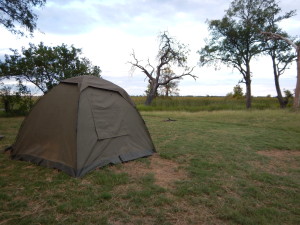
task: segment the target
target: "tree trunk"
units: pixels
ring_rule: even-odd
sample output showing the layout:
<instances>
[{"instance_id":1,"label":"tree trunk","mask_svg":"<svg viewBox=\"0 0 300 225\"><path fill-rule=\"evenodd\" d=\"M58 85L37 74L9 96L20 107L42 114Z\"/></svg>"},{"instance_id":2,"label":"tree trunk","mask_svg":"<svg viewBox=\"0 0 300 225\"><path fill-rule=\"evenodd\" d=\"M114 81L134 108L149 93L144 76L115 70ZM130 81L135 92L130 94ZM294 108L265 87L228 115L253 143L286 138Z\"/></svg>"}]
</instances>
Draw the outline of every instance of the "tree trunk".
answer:
<instances>
[{"instance_id":1,"label":"tree trunk","mask_svg":"<svg viewBox=\"0 0 300 225\"><path fill-rule=\"evenodd\" d=\"M285 108L287 104L287 101L285 101L282 95L279 82L279 77L276 67L275 58L272 57L273 70L274 76L275 84L277 95L278 100L281 108Z\"/></svg>"},{"instance_id":2,"label":"tree trunk","mask_svg":"<svg viewBox=\"0 0 300 225\"><path fill-rule=\"evenodd\" d=\"M250 109L252 104L251 97L251 81L250 79L247 83L246 81L246 108L249 109Z\"/></svg>"},{"instance_id":3,"label":"tree trunk","mask_svg":"<svg viewBox=\"0 0 300 225\"><path fill-rule=\"evenodd\" d=\"M166 91L165 96L168 97L169 95L169 88L167 84L166 87Z\"/></svg>"},{"instance_id":4,"label":"tree trunk","mask_svg":"<svg viewBox=\"0 0 300 225\"><path fill-rule=\"evenodd\" d=\"M12 112L11 111L11 106L9 100L5 99L4 102L4 108L6 113Z\"/></svg>"},{"instance_id":5,"label":"tree trunk","mask_svg":"<svg viewBox=\"0 0 300 225\"><path fill-rule=\"evenodd\" d=\"M153 83L150 84L150 89L145 102L144 104L148 106L151 105L151 104L153 100L156 96L157 91L158 87L157 83L155 81L153 85Z\"/></svg>"},{"instance_id":6,"label":"tree trunk","mask_svg":"<svg viewBox=\"0 0 300 225\"><path fill-rule=\"evenodd\" d=\"M300 45L298 45L297 50L297 80L295 92L294 104L293 105L294 109L298 109L299 107L300 101L299 103L300 99Z\"/></svg>"},{"instance_id":7,"label":"tree trunk","mask_svg":"<svg viewBox=\"0 0 300 225\"><path fill-rule=\"evenodd\" d=\"M248 62L246 66L247 67L246 76L245 82L246 84L246 108L249 109L250 109L252 104L251 99L251 79L250 66Z\"/></svg>"}]
</instances>

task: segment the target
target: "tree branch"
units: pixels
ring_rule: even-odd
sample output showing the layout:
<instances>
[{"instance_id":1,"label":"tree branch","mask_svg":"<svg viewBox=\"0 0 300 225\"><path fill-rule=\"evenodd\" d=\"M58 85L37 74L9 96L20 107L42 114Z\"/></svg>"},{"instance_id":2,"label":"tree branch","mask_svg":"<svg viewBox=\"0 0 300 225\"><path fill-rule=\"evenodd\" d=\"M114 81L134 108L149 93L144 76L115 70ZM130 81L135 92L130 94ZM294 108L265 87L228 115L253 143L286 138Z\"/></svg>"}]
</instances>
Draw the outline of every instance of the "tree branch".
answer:
<instances>
[{"instance_id":1,"label":"tree branch","mask_svg":"<svg viewBox=\"0 0 300 225\"><path fill-rule=\"evenodd\" d=\"M263 34L265 36L270 38L271 39L279 40L283 40L292 46L293 46L297 51L298 47L294 42L287 38L275 33L269 32L261 32L261 34Z\"/></svg>"},{"instance_id":2,"label":"tree branch","mask_svg":"<svg viewBox=\"0 0 300 225\"><path fill-rule=\"evenodd\" d=\"M131 69L132 73L134 72L135 68L139 68L148 78L152 80L154 79L152 75L154 70L153 66L150 65L149 60L148 61L148 65L149 65L153 68L152 72L149 73L147 69L141 65L140 66L140 61L136 58L134 50L133 51L131 55L133 58L134 62L129 62L131 61L127 62L132 65Z\"/></svg>"},{"instance_id":3,"label":"tree branch","mask_svg":"<svg viewBox=\"0 0 300 225\"><path fill-rule=\"evenodd\" d=\"M179 79L185 76L191 76L195 81L197 77L198 78L197 76L192 74L193 71L195 67L194 67L188 71L183 73L183 74L177 76L171 77L170 77L166 80L163 82L159 82L158 85L165 85L172 81L172 80Z\"/></svg>"}]
</instances>

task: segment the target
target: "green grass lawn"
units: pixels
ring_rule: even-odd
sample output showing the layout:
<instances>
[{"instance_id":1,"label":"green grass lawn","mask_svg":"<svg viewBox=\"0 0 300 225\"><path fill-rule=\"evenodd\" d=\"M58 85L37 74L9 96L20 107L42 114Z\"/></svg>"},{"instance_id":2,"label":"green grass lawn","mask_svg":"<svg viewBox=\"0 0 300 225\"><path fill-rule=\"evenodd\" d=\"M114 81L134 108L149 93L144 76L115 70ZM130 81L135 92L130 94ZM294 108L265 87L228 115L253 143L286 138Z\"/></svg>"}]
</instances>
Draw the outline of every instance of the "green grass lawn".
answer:
<instances>
[{"instance_id":1,"label":"green grass lawn","mask_svg":"<svg viewBox=\"0 0 300 225\"><path fill-rule=\"evenodd\" d=\"M0 153L0 224L145 224L254 224L300 224L300 114L284 110L277 110L241 111L187 112L142 112L158 152L155 156L118 165L105 167L91 172L81 179L72 178L56 170L44 168L25 162L10 160L8 154ZM6 135L0 142L0 150L12 144L23 118L0 118L0 135ZM166 122L167 118L177 120L172 122Z\"/></svg>"}]
</instances>

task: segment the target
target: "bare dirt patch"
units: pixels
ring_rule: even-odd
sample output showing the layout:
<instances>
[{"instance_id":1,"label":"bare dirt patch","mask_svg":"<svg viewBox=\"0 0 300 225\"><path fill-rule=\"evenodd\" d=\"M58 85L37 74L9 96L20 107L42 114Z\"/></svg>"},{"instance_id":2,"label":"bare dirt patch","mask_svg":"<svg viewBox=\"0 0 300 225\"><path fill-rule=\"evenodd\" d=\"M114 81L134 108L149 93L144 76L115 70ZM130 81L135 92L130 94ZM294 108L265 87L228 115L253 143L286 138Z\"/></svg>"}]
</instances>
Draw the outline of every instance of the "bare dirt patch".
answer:
<instances>
[{"instance_id":1,"label":"bare dirt patch","mask_svg":"<svg viewBox=\"0 0 300 225\"><path fill-rule=\"evenodd\" d=\"M113 168L114 172L123 172L128 173L129 176L134 177L140 177L150 173L150 174L154 174L155 178L155 184L165 188L172 188L175 182L178 181L187 179L187 173L181 168L179 164L173 161L161 158L158 154L154 154L153 156L149 157L150 164L144 162L138 161L132 161L122 164L122 166Z\"/></svg>"},{"instance_id":2,"label":"bare dirt patch","mask_svg":"<svg viewBox=\"0 0 300 225\"><path fill-rule=\"evenodd\" d=\"M271 173L276 174L285 175L289 169L299 169L299 159L296 159L300 157L300 151L282 150L281 150L273 149L275 150L258 151L257 154L265 156L269 158L267 162L257 162L255 163L257 167Z\"/></svg>"}]
</instances>

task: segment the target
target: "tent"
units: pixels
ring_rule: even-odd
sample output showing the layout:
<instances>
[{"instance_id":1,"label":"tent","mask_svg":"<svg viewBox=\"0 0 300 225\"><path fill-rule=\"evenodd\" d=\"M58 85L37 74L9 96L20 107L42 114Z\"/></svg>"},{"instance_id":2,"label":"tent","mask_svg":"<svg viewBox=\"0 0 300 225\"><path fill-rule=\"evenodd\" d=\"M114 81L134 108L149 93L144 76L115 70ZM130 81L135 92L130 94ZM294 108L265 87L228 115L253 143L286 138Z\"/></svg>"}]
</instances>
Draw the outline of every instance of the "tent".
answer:
<instances>
[{"instance_id":1,"label":"tent","mask_svg":"<svg viewBox=\"0 0 300 225\"><path fill-rule=\"evenodd\" d=\"M25 119L20 129L16 140L11 149L11 159L29 161L45 167L54 168L61 170L74 177L81 177L93 169L110 164L115 164L132 160L152 155L155 151L149 132L143 120L129 96L122 88L106 80L92 76L79 76L64 80L41 98L39 100Z\"/></svg>"}]
</instances>

